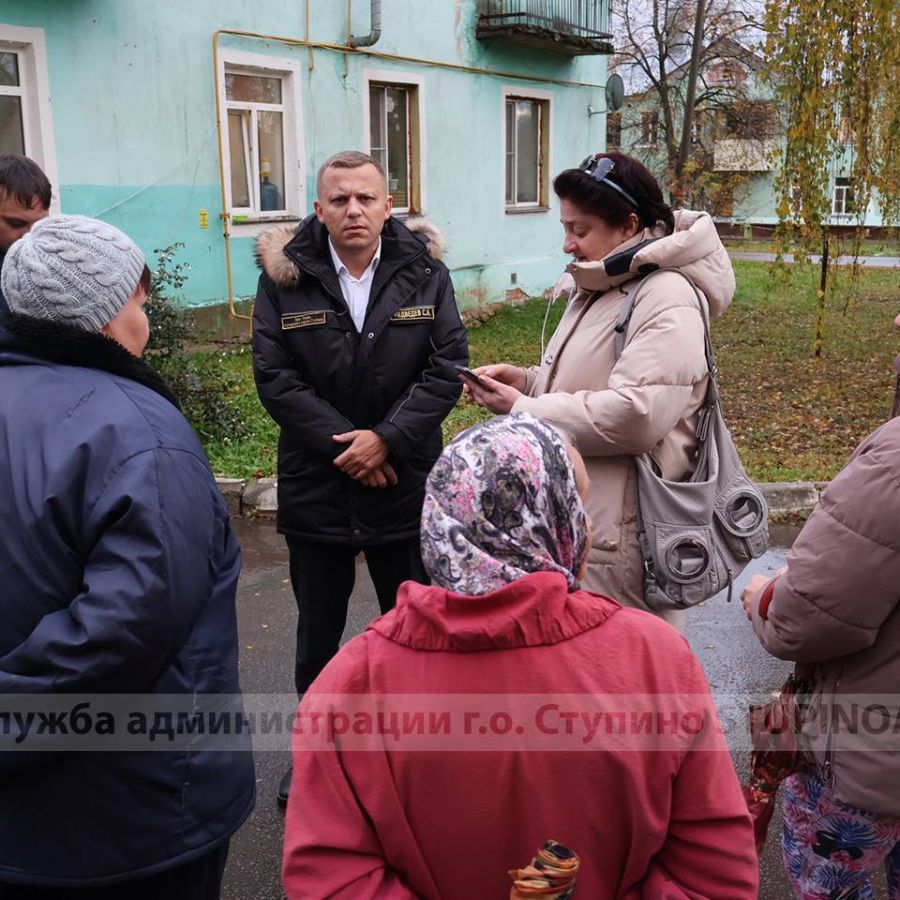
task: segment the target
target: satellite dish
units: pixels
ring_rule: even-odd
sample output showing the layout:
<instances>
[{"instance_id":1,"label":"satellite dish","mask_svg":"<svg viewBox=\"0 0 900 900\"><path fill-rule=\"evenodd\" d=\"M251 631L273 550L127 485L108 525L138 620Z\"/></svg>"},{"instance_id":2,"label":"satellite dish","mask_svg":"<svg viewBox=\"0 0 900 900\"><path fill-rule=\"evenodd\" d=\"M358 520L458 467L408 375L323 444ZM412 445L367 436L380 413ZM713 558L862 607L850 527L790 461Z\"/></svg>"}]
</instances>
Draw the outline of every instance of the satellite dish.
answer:
<instances>
[{"instance_id":1,"label":"satellite dish","mask_svg":"<svg viewBox=\"0 0 900 900\"><path fill-rule=\"evenodd\" d=\"M596 110L590 105L587 108L589 117L596 115L615 112L622 108L624 104L624 84L620 75L615 73L609 76L605 88L605 108Z\"/></svg>"},{"instance_id":2,"label":"satellite dish","mask_svg":"<svg viewBox=\"0 0 900 900\"><path fill-rule=\"evenodd\" d=\"M624 101L624 85L623 80L619 74L615 73L608 77L605 89L605 96L607 112L615 112L622 108Z\"/></svg>"}]
</instances>

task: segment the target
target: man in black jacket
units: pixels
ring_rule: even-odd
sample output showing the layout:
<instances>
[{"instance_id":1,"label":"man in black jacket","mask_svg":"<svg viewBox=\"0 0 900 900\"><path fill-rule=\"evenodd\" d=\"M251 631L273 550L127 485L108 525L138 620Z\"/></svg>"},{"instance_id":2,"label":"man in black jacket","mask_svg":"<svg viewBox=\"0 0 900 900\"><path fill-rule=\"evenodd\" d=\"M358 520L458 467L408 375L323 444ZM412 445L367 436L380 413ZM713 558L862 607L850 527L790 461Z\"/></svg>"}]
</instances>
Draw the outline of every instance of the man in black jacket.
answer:
<instances>
[{"instance_id":1,"label":"man in black jacket","mask_svg":"<svg viewBox=\"0 0 900 900\"><path fill-rule=\"evenodd\" d=\"M29 158L18 154L1 154L0 159L0 270L7 252L14 243L27 233L35 223L48 216L51 199L51 185L45 174L35 162ZM0 289L0 313L8 313L8 306Z\"/></svg>"},{"instance_id":2,"label":"man in black jacket","mask_svg":"<svg viewBox=\"0 0 900 900\"><path fill-rule=\"evenodd\" d=\"M398 585L406 579L426 581L419 550L419 524L426 476L441 452L441 424L459 397L461 386L454 366L468 362L467 342L447 268L438 260L442 250L437 229L422 220L405 225L390 217L392 205L383 169L372 157L351 150L329 158L318 171L316 211L295 230L279 227L260 236L256 254L262 269L254 314L254 373L261 402L279 426L278 528L287 538L292 584L298 607L295 683L302 695L339 647L355 575L355 556L363 550L383 613L393 606ZM278 800L286 803L290 772L279 787Z\"/></svg>"}]
</instances>

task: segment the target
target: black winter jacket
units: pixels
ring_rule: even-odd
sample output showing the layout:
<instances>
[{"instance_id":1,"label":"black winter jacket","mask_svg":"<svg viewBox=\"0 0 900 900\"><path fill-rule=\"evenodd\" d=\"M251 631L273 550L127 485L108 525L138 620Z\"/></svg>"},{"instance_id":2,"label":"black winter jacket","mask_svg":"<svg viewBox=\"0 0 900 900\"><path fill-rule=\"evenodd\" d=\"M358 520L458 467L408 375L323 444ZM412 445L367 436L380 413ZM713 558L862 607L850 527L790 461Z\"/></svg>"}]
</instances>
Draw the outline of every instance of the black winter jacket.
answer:
<instances>
[{"instance_id":1,"label":"black winter jacket","mask_svg":"<svg viewBox=\"0 0 900 900\"><path fill-rule=\"evenodd\" d=\"M448 269L437 260L438 244L389 217L382 232L382 248L361 333L357 331L343 297L328 246L326 228L312 215L295 232L283 227L264 233L257 243L257 257L262 269L254 316L253 358L256 382L261 402L281 428L278 468L278 525L281 532L307 540L365 546L413 537L418 533L425 478L442 450L441 425L462 391L454 366L468 361L466 333L458 312ZM344 450L331 436L356 429L373 429L386 441L399 484L383 489L365 487L337 469L332 460ZM438 232L426 222L421 226L436 238Z\"/></svg>"},{"instance_id":2,"label":"black winter jacket","mask_svg":"<svg viewBox=\"0 0 900 900\"><path fill-rule=\"evenodd\" d=\"M0 882L79 887L133 880L184 863L215 848L238 828L253 806L255 784L249 736L234 734L243 712L239 689L235 594L241 559L225 505L200 444L161 378L112 340L74 328L8 315L0 320L0 702ZM74 716L50 730L34 724L23 741L8 721L9 708L41 709L43 704L88 705L91 713L119 714L114 732L98 732L89 752L74 752L85 733ZM148 734L156 719L148 710L194 710L209 703L232 723L228 748L205 743L227 739L192 732L177 742ZM146 708L146 729L132 731L131 711Z\"/></svg>"}]
</instances>

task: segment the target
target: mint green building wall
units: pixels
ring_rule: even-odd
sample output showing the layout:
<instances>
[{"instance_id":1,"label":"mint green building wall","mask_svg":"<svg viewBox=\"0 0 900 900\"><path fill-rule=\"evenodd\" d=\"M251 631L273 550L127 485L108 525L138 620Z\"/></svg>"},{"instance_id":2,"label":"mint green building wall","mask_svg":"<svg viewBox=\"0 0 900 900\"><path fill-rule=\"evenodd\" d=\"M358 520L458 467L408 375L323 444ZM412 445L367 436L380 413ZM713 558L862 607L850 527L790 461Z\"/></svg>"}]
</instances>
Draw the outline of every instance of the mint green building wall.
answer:
<instances>
[{"instance_id":1,"label":"mint green building wall","mask_svg":"<svg viewBox=\"0 0 900 900\"><path fill-rule=\"evenodd\" d=\"M45 33L61 212L100 216L131 234L147 254L179 240L186 245L180 256L192 266L185 292L191 305L220 302L228 296L222 231L212 41L215 29L232 28L295 38L305 37L306 0L189 0L1 0L0 25L40 27ZM516 285L534 294L553 284L565 263L555 202L549 211L515 215L503 212L503 88L539 89L549 96L551 112L549 175L578 162L590 151L603 149L604 116L588 117L587 107L603 108L603 87L559 85L544 80L605 83L605 56L566 57L539 50L484 43L475 39L476 0L383 0L383 34L373 50L477 68L528 74L532 82L409 62L395 63L358 53L341 53L223 35L220 46L299 62L305 213L312 212L315 170L328 155L340 149L365 147L363 70L374 69L420 75L424 94L425 214L445 229L449 243L448 262L463 305L503 299L515 273ZM342 0L310 0L310 40L345 44L347 36L347 4ZM253 295L257 277L250 236L236 236L231 243L235 297ZM353 0L352 32L365 35L370 28L368 0ZM199 227L202 210L209 211L209 227Z\"/></svg>"}]
</instances>

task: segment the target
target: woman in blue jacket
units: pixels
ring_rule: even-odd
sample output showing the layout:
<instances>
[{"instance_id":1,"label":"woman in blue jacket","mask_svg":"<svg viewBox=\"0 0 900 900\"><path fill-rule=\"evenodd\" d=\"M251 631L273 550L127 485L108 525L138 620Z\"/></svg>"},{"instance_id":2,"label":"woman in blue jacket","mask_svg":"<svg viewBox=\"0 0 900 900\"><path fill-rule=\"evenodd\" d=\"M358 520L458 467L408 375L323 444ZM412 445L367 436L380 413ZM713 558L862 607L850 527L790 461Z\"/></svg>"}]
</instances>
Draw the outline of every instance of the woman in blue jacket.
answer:
<instances>
[{"instance_id":1,"label":"woman in blue jacket","mask_svg":"<svg viewBox=\"0 0 900 900\"><path fill-rule=\"evenodd\" d=\"M229 838L248 815L254 800L253 768L238 684L235 597L241 555L203 450L163 380L139 359L150 333L143 307L151 280L141 252L126 235L105 223L71 215L43 220L9 250L2 271L2 287L11 311L0 319L0 747L0 800L0 898L156 898L202 900L218 898Z\"/></svg>"}]
</instances>

